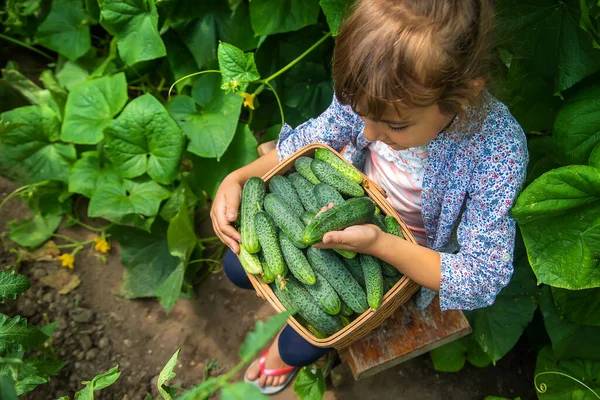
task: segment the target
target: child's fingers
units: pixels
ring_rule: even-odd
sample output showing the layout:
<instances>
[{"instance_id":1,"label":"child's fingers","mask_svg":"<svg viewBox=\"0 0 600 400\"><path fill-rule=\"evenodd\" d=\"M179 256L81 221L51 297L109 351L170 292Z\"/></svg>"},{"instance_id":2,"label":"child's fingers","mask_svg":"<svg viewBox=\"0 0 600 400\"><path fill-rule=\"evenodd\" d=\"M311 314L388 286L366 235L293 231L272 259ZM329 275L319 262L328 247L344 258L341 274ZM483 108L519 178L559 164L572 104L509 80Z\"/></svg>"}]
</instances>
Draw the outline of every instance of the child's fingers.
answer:
<instances>
[{"instance_id":1,"label":"child's fingers","mask_svg":"<svg viewBox=\"0 0 600 400\"><path fill-rule=\"evenodd\" d=\"M332 202L327 205L328 206L323 206L315 216L316 217L318 216L329 209L335 206L336 205Z\"/></svg>"}]
</instances>

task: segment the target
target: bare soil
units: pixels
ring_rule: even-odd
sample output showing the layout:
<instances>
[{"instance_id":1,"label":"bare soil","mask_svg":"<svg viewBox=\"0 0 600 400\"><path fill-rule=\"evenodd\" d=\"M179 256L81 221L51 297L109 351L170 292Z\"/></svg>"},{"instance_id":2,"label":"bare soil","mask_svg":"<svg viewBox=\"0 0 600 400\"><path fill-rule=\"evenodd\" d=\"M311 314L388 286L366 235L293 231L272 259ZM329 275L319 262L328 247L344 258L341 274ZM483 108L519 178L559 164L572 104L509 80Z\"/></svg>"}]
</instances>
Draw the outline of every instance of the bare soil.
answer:
<instances>
[{"instance_id":1,"label":"bare soil","mask_svg":"<svg viewBox=\"0 0 600 400\"><path fill-rule=\"evenodd\" d=\"M27 317L30 323L41 325L56 320L57 326L50 344L65 364L59 375L24 397L34 400L47 400L73 394L84 387L80 383L118 364L122 375L113 386L96 393L96 399L144 399L148 393L157 396L156 381L159 373L176 349L182 348L173 384L187 390L211 375L216 375L228 370L238 362L237 351L245 336L257 320L264 320L275 312L251 291L242 290L231 284L221 272L212 274L195 288L196 299L179 301L169 314L153 299L129 301L115 294L121 285L123 269L120 263L118 245L114 240L105 265L91 251L83 250L77 255L74 272L82 282L77 288L63 295L41 281L62 268L58 261L23 263L19 272L28 276L32 283L31 289L21 296L0 306L0 312ZM496 365L481 369L468 365L459 373L439 373L434 370L428 354L421 356L367 379L356 382L349 381L336 389L329 383L325 399L410 399L439 400L443 399L478 400L490 395L534 400L533 376L535 353L530 352L523 338L516 347ZM0 212L0 232L6 232L9 221L30 215L28 209L17 200L11 200ZM0 250L0 266L11 264L16 256L8 251L14 246L3 234L3 246ZM59 232L79 240L87 240L94 235L84 229L60 227ZM15 188L14 184L0 178L0 201ZM297 399L290 387L273 399ZM90 221L101 226L104 221Z\"/></svg>"}]
</instances>

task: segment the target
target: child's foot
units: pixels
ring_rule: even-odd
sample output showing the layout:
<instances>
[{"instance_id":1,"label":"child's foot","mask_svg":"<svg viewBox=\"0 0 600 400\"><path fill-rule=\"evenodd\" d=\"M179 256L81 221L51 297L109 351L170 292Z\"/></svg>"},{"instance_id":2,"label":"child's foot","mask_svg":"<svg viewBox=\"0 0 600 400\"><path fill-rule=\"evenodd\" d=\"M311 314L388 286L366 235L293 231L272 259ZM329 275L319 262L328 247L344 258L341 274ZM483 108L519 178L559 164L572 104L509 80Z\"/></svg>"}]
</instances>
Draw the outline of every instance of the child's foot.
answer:
<instances>
[{"instance_id":1,"label":"child's foot","mask_svg":"<svg viewBox=\"0 0 600 400\"><path fill-rule=\"evenodd\" d=\"M251 381L259 378L258 385L262 387L267 386L278 386L283 384L292 372L281 375L275 376L260 375L260 364L257 359L249 368L246 374L247 379ZM279 334L270 347L267 354L265 365L265 369L281 369L289 367L288 365L284 363L279 354L278 346Z\"/></svg>"}]
</instances>

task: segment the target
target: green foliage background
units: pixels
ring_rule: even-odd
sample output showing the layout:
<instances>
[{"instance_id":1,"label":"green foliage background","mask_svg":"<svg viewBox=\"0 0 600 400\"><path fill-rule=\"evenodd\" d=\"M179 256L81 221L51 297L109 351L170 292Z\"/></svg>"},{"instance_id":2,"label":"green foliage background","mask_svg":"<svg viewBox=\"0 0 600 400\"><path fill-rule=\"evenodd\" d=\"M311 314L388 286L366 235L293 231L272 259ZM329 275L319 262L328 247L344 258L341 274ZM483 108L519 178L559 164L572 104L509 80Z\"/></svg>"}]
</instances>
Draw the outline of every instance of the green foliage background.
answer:
<instances>
[{"instance_id":1,"label":"green foliage background","mask_svg":"<svg viewBox=\"0 0 600 400\"><path fill-rule=\"evenodd\" d=\"M206 258L204 243L195 230L199 211L214 194L221 180L230 172L256 159L258 142L276 139L283 121L293 126L319 114L328 106L333 96L330 66L333 41L350 0L202 0L7 0L0 16L2 44L25 48L47 69L32 75L12 61L5 65L0 82L0 172L31 189L24 191L36 217L11 227L10 237L29 249L39 246L54 232L65 215L72 219L72 198L89 197L88 215L114 222L110 234L120 242L125 273L122 294L128 298L155 297L169 309L210 264L189 263ZM528 134L531 159L525 188L512 210L521 230L516 245L514 278L493 306L468 313L474 334L432 352L433 363L440 371L457 371L467 362L483 367L501 359L525 332L546 331L532 346L539 351L537 372L555 371L567 373L600 392L600 352L597 342L600 332L600 41L598 22L600 6L592 0L497 0L499 46L495 54L493 93L506 103ZM562 395L586 399L594 395L572 380L544 374L549 389L538 397L550 399ZM248 107L248 95L255 95L252 107ZM170 97L167 89L176 81ZM208 72L179 80L200 71Z\"/></svg>"}]
</instances>

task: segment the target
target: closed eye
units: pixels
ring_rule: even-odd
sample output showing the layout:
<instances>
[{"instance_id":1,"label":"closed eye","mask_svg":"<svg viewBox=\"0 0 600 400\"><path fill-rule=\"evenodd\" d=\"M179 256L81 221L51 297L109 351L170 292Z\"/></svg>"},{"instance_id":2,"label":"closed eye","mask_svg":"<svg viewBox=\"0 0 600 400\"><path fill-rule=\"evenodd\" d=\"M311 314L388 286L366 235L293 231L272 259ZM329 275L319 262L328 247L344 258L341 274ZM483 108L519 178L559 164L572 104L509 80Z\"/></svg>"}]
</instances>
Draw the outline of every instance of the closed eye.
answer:
<instances>
[{"instance_id":1,"label":"closed eye","mask_svg":"<svg viewBox=\"0 0 600 400\"><path fill-rule=\"evenodd\" d=\"M389 129L393 131L401 131L406 129L409 125L399 126L388 125Z\"/></svg>"}]
</instances>

